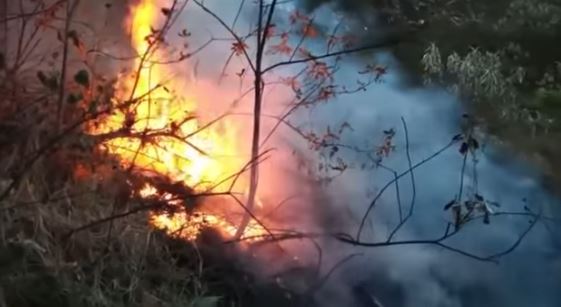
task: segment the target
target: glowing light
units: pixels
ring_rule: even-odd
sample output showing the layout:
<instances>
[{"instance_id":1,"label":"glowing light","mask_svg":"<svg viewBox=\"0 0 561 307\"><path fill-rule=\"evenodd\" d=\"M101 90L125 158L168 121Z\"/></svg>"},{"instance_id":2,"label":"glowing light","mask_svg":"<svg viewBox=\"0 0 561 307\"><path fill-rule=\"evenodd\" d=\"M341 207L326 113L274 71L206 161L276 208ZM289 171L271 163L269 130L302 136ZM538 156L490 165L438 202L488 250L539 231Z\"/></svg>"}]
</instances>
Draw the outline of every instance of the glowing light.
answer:
<instances>
[{"instance_id":1,"label":"glowing light","mask_svg":"<svg viewBox=\"0 0 561 307\"><path fill-rule=\"evenodd\" d=\"M151 216L152 223L161 229L164 229L169 234L189 240L195 240L201 231L206 228L213 228L217 230L223 235L230 237L232 237L236 234L237 228L224 217L217 214L212 214L201 212L199 212L189 215L183 212L170 216L163 214L155 214ZM252 220L249 224L241 239L246 239L249 241L254 241L259 239L259 237L265 234L263 229L256 221Z\"/></svg>"},{"instance_id":2,"label":"glowing light","mask_svg":"<svg viewBox=\"0 0 561 307\"><path fill-rule=\"evenodd\" d=\"M136 71L132 77L122 77L119 81L118 96L121 103L134 100L134 105L127 108L116 108L114 113L90 129L92 134L104 134L114 132L123 132L122 136L110 139L103 144L108 152L118 157L125 166L133 165L137 168L157 173L196 189L203 190L213 186L215 192L222 187L228 187L231 181L225 179L240 170L244 162L240 157L237 143L238 139L236 126L230 122L222 121L211 127L200 128L196 115L197 105L195 99L189 97L189 88L183 93L176 94L167 88L173 88L173 82L165 79L171 75L165 65L156 65L152 63L161 55L153 43L159 34L157 24L167 17L153 0L142 0L131 8L131 13L126 23L126 28L130 30L132 45L139 55L133 67ZM222 234L233 236L236 232L236 228L225 215L197 212L189 216L183 212L171 215L151 213L150 221L154 227L166 230L169 234L192 240L206 227L218 228ZM264 234L264 229L252 220L244 236ZM146 199L159 193L155 187L147 185L138 193Z\"/></svg>"}]
</instances>

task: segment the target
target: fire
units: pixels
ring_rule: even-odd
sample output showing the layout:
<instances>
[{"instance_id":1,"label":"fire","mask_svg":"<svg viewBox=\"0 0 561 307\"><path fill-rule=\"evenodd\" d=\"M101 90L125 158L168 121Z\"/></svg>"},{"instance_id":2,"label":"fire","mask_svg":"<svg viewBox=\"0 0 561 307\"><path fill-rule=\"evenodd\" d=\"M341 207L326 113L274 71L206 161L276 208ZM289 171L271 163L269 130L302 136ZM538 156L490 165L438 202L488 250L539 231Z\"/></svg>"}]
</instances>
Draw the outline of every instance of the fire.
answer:
<instances>
[{"instance_id":1,"label":"fire","mask_svg":"<svg viewBox=\"0 0 561 307\"><path fill-rule=\"evenodd\" d=\"M235 236L237 230L236 226L229 222L227 218L216 214L211 214L203 212L197 212L191 215L181 212L172 216L162 215L152 215L151 222L159 228L166 229L169 234L190 240L195 240L203 228L213 228L218 230L224 235L231 237ZM253 220L248 225L242 237L251 241L253 241L261 236L265 234L262 226Z\"/></svg>"},{"instance_id":2,"label":"fire","mask_svg":"<svg viewBox=\"0 0 561 307\"><path fill-rule=\"evenodd\" d=\"M197 105L193 92L186 91L178 94L168 89L174 85L170 79L171 72L163 65L150 64L159 58L159 51L153 42L159 34L156 26L167 14L151 0L142 0L132 7L126 26L130 31L132 46L139 53L133 67L136 71L132 77L122 77L119 81L118 95L121 101L129 101L133 98L137 99L133 107L118 110L90 130L94 134L104 134L121 131L127 132L122 136L110 139L102 145L108 152L118 157L124 166L130 166L162 175L200 191L212 188L214 192L228 188L233 179L225 180L239 171L245 162L240 158L236 125L232 123L222 120L216 124L202 129L196 117ZM150 221L154 227L165 230L170 234L192 240L206 227L215 227L226 235L235 235L237 226L228 221L228 217L220 214L204 212L195 212L194 214L180 213L171 215L151 213ZM265 229L253 220L243 236L251 236L263 234ZM148 185L139 193L145 198L155 196L157 192L154 187Z\"/></svg>"}]
</instances>

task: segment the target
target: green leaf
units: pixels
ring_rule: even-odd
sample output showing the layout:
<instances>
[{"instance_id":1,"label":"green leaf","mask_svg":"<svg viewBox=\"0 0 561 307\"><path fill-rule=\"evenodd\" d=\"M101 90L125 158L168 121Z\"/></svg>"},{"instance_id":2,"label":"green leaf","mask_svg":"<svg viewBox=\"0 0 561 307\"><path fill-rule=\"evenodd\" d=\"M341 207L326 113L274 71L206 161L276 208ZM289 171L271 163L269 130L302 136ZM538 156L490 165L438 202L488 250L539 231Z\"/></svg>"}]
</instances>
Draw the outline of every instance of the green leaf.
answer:
<instances>
[{"instance_id":1,"label":"green leaf","mask_svg":"<svg viewBox=\"0 0 561 307\"><path fill-rule=\"evenodd\" d=\"M548 110L561 109L561 91L557 90L550 90L542 89L537 92L538 105L541 109Z\"/></svg>"},{"instance_id":2,"label":"green leaf","mask_svg":"<svg viewBox=\"0 0 561 307\"><path fill-rule=\"evenodd\" d=\"M75 74L74 78L75 82L85 87L89 87L90 82L89 79L89 74L87 70L82 69Z\"/></svg>"}]
</instances>

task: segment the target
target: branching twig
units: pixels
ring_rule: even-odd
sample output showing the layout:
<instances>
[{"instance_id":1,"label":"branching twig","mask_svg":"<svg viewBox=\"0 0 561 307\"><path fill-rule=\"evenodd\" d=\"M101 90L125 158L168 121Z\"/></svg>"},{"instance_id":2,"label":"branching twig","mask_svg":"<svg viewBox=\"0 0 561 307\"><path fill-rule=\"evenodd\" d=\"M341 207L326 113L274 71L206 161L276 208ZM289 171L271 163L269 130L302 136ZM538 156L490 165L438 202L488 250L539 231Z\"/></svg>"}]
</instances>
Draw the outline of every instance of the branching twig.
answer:
<instances>
[{"instance_id":1,"label":"branching twig","mask_svg":"<svg viewBox=\"0 0 561 307\"><path fill-rule=\"evenodd\" d=\"M75 11L79 3L79 0L69 0L66 4L67 7L66 14L63 39L64 39L63 46L61 68L61 77L58 92L57 121L56 131L59 132L63 124L64 103L66 84L66 80L68 55L69 51L68 49L69 45L70 25Z\"/></svg>"},{"instance_id":2,"label":"branching twig","mask_svg":"<svg viewBox=\"0 0 561 307\"><path fill-rule=\"evenodd\" d=\"M382 188L370 203L363 217L356 234L356 241L360 240L361 233L370 213L374 208L378 200L389 186L391 186L394 182L398 180L402 177L406 175L411 171L419 167L432 160L444 152L458 142L456 140L452 140L445 146L428 157L419 162L415 164L409 169L404 172L400 173L396 178L390 181L385 185Z\"/></svg>"},{"instance_id":3,"label":"branching twig","mask_svg":"<svg viewBox=\"0 0 561 307\"><path fill-rule=\"evenodd\" d=\"M408 130L407 125L404 118L402 116L401 119L404 131L406 144L406 152L408 164L408 167L410 171L412 189L412 193L410 206L407 214L404 219L400 220L400 222L390 235L387 240L391 241L394 236L405 223L412 217L416 200L416 187L413 167L412 166L412 162L410 152L410 146Z\"/></svg>"},{"instance_id":4,"label":"branching twig","mask_svg":"<svg viewBox=\"0 0 561 307\"><path fill-rule=\"evenodd\" d=\"M292 65L305 63L315 61L322 59L355 53L371 50L390 47L398 44L402 41L395 38L391 39L377 43L356 48L345 49L338 51L330 52L320 55L307 57L302 59L283 61L277 63L267 67L268 68L263 69L263 73L266 73L275 69L282 66Z\"/></svg>"},{"instance_id":5,"label":"branching twig","mask_svg":"<svg viewBox=\"0 0 561 307\"><path fill-rule=\"evenodd\" d=\"M243 44L243 41L230 26L227 25L223 19L219 17L216 13L209 9L201 2L197 0L193 0L193 2L197 4L200 8L208 14L210 15L216 20L235 38L238 43ZM241 48L243 49L243 53L249 65L254 72L255 68L254 64L251 59L245 48Z\"/></svg>"},{"instance_id":6,"label":"branching twig","mask_svg":"<svg viewBox=\"0 0 561 307\"><path fill-rule=\"evenodd\" d=\"M257 36L257 47L254 72L254 96L252 140L251 147L251 159L253 160L259 156L259 147L261 131L261 114L263 98L263 91L264 87L262 66L265 47L267 40L267 30L270 26L276 5L277 0L273 0L270 6L265 24L263 24L264 6L263 0L259 0L259 10ZM247 204L248 213L252 211L254 206L258 185L259 168L258 164L251 164L250 169L250 177L249 190ZM240 237L244 232L249 222L250 215L245 213L234 237Z\"/></svg>"}]
</instances>

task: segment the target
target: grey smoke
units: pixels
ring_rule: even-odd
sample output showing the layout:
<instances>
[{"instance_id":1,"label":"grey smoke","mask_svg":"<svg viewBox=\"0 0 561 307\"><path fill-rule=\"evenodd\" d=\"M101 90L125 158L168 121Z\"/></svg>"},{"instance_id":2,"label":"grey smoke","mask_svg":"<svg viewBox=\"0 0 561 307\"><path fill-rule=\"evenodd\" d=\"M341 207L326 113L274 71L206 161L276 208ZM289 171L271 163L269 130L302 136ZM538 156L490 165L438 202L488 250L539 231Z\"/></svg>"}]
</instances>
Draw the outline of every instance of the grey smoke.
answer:
<instances>
[{"instance_id":1,"label":"grey smoke","mask_svg":"<svg viewBox=\"0 0 561 307\"><path fill-rule=\"evenodd\" d=\"M375 249L354 249L366 254L342 269L325 293L337 291L348 299L348 306L353 305L352 300L357 298L357 292L348 289L357 286L378 297L383 306L489 307L494 306L561 306L561 252L559 248L559 227L540 224L534 228L515 251L502 259L499 265L480 262L430 246L408 246ZM395 128L397 132L396 142L397 151L383 162L401 172L407 169L403 133L399 119L404 116L409 127L413 162L421 160L445 145L460 129L459 123L463 111L458 99L441 89L406 89L402 83L403 76L390 54L377 55L377 61L388 63L390 74L385 78L386 82L372 87L366 92L340 98L314 111L314 119L324 119L326 123L349 121L356 131L346 140L355 144L381 139L383 129ZM501 204L504 211L522 211L525 204L535 209L543 206L557 212L561 203L549 195L540 185L540 175L506 151L501 151L489 142L480 155L478 165L479 193ZM457 194L460 178L461 156L455 147L415 172L417 193L415 217L397 239L434 238L443 232L447 217L441 208ZM491 225L471 225L458 240L450 241L453 246L483 255L506 249L527 226L528 218L505 217L492 220ZM379 169L372 172L350 172L337 179L329 189L334 204L351 210L358 219L362 216L371 197L365 196L365 191L381 186L391 179L391 174ZM389 189L375 213L371 217L371 238L384 237L395 224L396 204L394 192ZM355 79L361 64L349 60L337 77L342 82ZM400 182L403 202L407 204L411 194L409 178L405 177ZM333 297L323 300L327 306L336 301ZM470 183L472 174L468 172L465 181Z\"/></svg>"},{"instance_id":2,"label":"grey smoke","mask_svg":"<svg viewBox=\"0 0 561 307\"><path fill-rule=\"evenodd\" d=\"M555 238L540 224L525 239L519 248L503 259L499 265L484 263L429 246L407 246L375 250L361 249L366 254L352 266L344 269L339 281L344 285L359 284L377 294L385 306L439 306L448 307L463 306L558 306L561 302L558 292L561 288L559 249L553 245ZM422 159L447 143L459 129L459 125L453 123L462 115L458 102L447 94L433 90L405 90L397 86L399 73L394 72L386 84L375 86L368 92L325 107L325 114L347 114L345 120L353 123L358 138L376 139L384 129L395 126L400 137L400 116L406 118L410 132L412 161ZM455 148L431 162L416 171L417 201L414 219L398 239L434 238L443 232L446 216L441 208L457 193L462 158ZM521 211L525 200L535 205L558 206L559 202L552 199L540 188L538 176L522 167L520 162L504 163L490 159L485 153L478 164L480 193L488 198L499 202L505 211ZM460 239L452 241L454 246L483 255L507 248L526 227L527 218L499 218L493 220L491 225L472 225ZM359 218L370 201L363 191L385 184L392 177L378 169L375 174L349 173L334 183L338 191L331 196L342 206L349 206ZM383 237L395 223L395 196L389 191L372 218L372 231ZM399 170L407 170L407 162L403 153L404 141L397 138L397 151L384 163ZM411 193L407 177L400 181L402 198L406 204Z\"/></svg>"},{"instance_id":3,"label":"grey smoke","mask_svg":"<svg viewBox=\"0 0 561 307\"><path fill-rule=\"evenodd\" d=\"M551 224L549 230L540 222L525 239L518 249L501 260L499 265L481 262L431 246L408 246L374 249L358 248L327 240L322 247L329 263L333 263L348 254L362 253L337 270L316 297L321 306L355 306L375 296L381 306L410 307L428 306L443 307L524 307L529 306L548 307L561 306L561 267L558 228ZM332 123L350 122L355 131L344 140L353 144L374 143L381 140L383 129L396 128L396 150L384 163L400 171L407 170L401 116L408 123L412 160L416 162L428 156L449 142L460 129L459 122L463 109L454 96L439 89L408 89L403 86L398 64L387 54L378 54L375 61L388 63L390 74L384 78L385 82L373 85L369 91L339 98L314 110L312 114L317 128ZM539 175L521 162L511 157L512 153L499 151L489 143L479 157L478 170L480 193L489 199L499 202L505 211L522 211L526 203L535 210L540 206L555 208L561 204L541 188ZM461 165L461 154L454 148L415 171L417 193L416 210L413 219L399 234L396 239L434 238L441 235L449 217L441 208L457 194ZM380 187L391 179L391 174L378 169L370 171L349 170L323 190L324 196L341 216L349 217L343 230L353 233L372 196L366 193ZM475 224L467 228L464 233L449 244L471 252L484 255L507 248L528 225L528 218L502 217L491 220L491 225ZM396 204L393 189L388 189L370 220L364 239L371 240L385 236L396 223ZM227 20L232 20L239 2L207 1L206 3ZM363 63L349 59L336 77L342 82L355 79ZM209 20L196 15L191 20L193 32L210 30ZM215 60L210 66L214 65L227 55L229 44L225 44L208 50ZM408 205L411 195L411 187L408 176L400 181L402 202ZM241 16L240 29L247 27L252 14L246 11ZM332 15L318 16L318 20L334 20ZM317 14L329 14L324 6ZM347 158L361 159L349 153ZM309 113L299 115L305 120Z\"/></svg>"}]
</instances>

